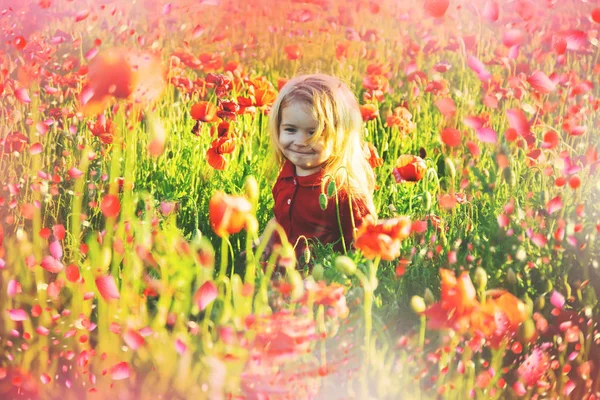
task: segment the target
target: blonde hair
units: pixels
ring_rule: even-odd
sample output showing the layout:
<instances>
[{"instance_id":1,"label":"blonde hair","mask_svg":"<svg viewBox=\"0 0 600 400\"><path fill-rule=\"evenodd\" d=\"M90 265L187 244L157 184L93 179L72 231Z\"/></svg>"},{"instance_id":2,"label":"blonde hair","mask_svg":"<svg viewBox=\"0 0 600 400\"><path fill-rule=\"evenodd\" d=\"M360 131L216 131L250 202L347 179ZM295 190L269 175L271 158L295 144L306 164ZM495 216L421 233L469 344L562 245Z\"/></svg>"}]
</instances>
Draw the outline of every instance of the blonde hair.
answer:
<instances>
[{"instance_id":1,"label":"blonde hair","mask_svg":"<svg viewBox=\"0 0 600 400\"><path fill-rule=\"evenodd\" d=\"M335 177L335 181L338 189L343 188L351 198L361 197L365 202L370 212L376 217L376 212L373 200L373 192L375 185L375 176L364 151L364 130L362 117L356 97L346 84L335 77L323 74L300 75L291 79L282 87L269 113L269 132L273 144L277 165L281 166L285 160L279 140L279 133L283 109L292 103L299 103L309 105L318 124L309 142L310 146L323 139L327 145L334 149L332 154L323 166L324 174Z\"/></svg>"}]
</instances>

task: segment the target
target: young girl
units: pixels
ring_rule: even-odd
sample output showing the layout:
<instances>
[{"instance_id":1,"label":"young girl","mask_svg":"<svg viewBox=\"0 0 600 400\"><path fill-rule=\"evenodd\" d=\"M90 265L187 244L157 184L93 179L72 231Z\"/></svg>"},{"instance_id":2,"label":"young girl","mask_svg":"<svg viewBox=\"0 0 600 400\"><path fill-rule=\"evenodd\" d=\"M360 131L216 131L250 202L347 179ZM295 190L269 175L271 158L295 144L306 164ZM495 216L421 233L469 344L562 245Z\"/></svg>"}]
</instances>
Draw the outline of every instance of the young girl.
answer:
<instances>
[{"instance_id":1,"label":"young girl","mask_svg":"<svg viewBox=\"0 0 600 400\"><path fill-rule=\"evenodd\" d=\"M350 250L355 230L367 215L376 215L373 199L375 180L374 174L365 154L363 137L364 127L358 103L352 91L337 78L322 74L296 76L283 86L269 114L269 130L277 162L281 169L272 191L274 198L274 219L282 226L300 261L305 248L305 238L310 242L318 241L324 244L332 243L335 250L342 252ZM322 209L321 192L326 194L333 180L338 193L328 197L326 208Z\"/></svg>"}]
</instances>

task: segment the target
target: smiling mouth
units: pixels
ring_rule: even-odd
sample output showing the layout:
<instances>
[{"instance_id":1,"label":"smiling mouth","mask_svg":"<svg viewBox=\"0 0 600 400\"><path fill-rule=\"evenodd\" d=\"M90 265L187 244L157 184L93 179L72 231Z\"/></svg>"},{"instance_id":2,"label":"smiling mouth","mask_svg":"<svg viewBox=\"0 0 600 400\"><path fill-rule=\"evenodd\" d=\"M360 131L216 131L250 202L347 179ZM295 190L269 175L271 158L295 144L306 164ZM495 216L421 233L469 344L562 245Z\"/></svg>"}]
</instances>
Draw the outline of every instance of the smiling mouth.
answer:
<instances>
[{"instance_id":1,"label":"smiling mouth","mask_svg":"<svg viewBox=\"0 0 600 400\"><path fill-rule=\"evenodd\" d=\"M291 150L295 153L305 155L311 155L315 153L313 152L302 152L294 150Z\"/></svg>"}]
</instances>

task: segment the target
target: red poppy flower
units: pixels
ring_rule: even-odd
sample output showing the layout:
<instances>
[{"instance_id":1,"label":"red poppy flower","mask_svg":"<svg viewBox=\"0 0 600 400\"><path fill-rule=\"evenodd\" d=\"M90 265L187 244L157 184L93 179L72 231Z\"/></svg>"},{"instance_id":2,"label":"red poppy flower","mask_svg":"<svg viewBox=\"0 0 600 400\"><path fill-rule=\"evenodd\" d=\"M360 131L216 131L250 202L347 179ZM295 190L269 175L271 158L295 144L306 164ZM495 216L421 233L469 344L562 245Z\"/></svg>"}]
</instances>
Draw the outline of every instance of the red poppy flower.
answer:
<instances>
[{"instance_id":1,"label":"red poppy flower","mask_svg":"<svg viewBox=\"0 0 600 400\"><path fill-rule=\"evenodd\" d=\"M421 157L410 155L401 155L396 162L396 167L393 171L393 174L397 183L406 182L416 182L421 180L424 176L427 170L426 162Z\"/></svg>"},{"instance_id":2,"label":"red poppy flower","mask_svg":"<svg viewBox=\"0 0 600 400\"><path fill-rule=\"evenodd\" d=\"M214 194L209 203L209 218L213 229L216 234L221 237L225 237L231 234L237 233L243 229L249 216L251 215L252 207L251 203L244 196L233 196L225 194L224 192L219 191Z\"/></svg>"},{"instance_id":3,"label":"red poppy flower","mask_svg":"<svg viewBox=\"0 0 600 400\"><path fill-rule=\"evenodd\" d=\"M103 198L100 206L101 210L105 217L115 217L119 214L120 210L120 201L118 196L109 194Z\"/></svg>"},{"instance_id":4,"label":"red poppy flower","mask_svg":"<svg viewBox=\"0 0 600 400\"><path fill-rule=\"evenodd\" d=\"M24 135L18 132L12 132L4 138L0 140L0 143L3 147L4 152L10 153L15 152L21 152L29 142L28 138Z\"/></svg>"},{"instance_id":5,"label":"red poppy flower","mask_svg":"<svg viewBox=\"0 0 600 400\"><path fill-rule=\"evenodd\" d=\"M92 135L98 137L100 141L104 144L111 144L113 140L114 131L115 127L111 120L107 120L104 114L100 114L95 122L88 121L88 127L91 131Z\"/></svg>"},{"instance_id":6,"label":"red poppy flower","mask_svg":"<svg viewBox=\"0 0 600 400\"><path fill-rule=\"evenodd\" d=\"M372 143L366 141L365 146L367 147L365 153L367 155L368 161L372 168L376 168L382 166L384 162L382 158L378 154L377 150Z\"/></svg>"},{"instance_id":7,"label":"red poppy flower","mask_svg":"<svg viewBox=\"0 0 600 400\"><path fill-rule=\"evenodd\" d=\"M370 121L376 119L379 115L379 111L376 105L371 103L363 105L360 106L360 110L362 117L363 121Z\"/></svg>"},{"instance_id":8,"label":"red poppy flower","mask_svg":"<svg viewBox=\"0 0 600 400\"><path fill-rule=\"evenodd\" d=\"M441 139L443 143L451 147L455 147L460 145L462 141L462 136L460 131L454 128L445 128L441 133Z\"/></svg>"},{"instance_id":9,"label":"red poppy flower","mask_svg":"<svg viewBox=\"0 0 600 400\"><path fill-rule=\"evenodd\" d=\"M212 122L217 120L217 113L218 109L216 105L208 101L202 101L193 105L190 110L190 114L193 119L197 121L206 122Z\"/></svg>"},{"instance_id":10,"label":"red poppy flower","mask_svg":"<svg viewBox=\"0 0 600 400\"><path fill-rule=\"evenodd\" d=\"M409 217L403 216L385 220L374 223L372 218L369 215L359 229L354 243L354 247L362 251L366 258L372 259L376 257L380 257L384 260L392 260L399 257L401 241L410 235L411 231L411 222Z\"/></svg>"},{"instance_id":11,"label":"red poppy flower","mask_svg":"<svg viewBox=\"0 0 600 400\"><path fill-rule=\"evenodd\" d=\"M207 151L206 155L207 161L210 166L218 170L222 170L226 167L227 163L227 161L222 154L221 154L213 147L212 147Z\"/></svg>"},{"instance_id":12,"label":"red poppy flower","mask_svg":"<svg viewBox=\"0 0 600 400\"><path fill-rule=\"evenodd\" d=\"M425 13L430 16L436 18L443 17L449 6L449 0L426 0L424 6Z\"/></svg>"},{"instance_id":13,"label":"red poppy flower","mask_svg":"<svg viewBox=\"0 0 600 400\"><path fill-rule=\"evenodd\" d=\"M292 44L284 47L284 50L289 61L290 60L297 60L301 58L303 53L302 54L302 50L300 46L296 44Z\"/></svg>"}]
</instances>

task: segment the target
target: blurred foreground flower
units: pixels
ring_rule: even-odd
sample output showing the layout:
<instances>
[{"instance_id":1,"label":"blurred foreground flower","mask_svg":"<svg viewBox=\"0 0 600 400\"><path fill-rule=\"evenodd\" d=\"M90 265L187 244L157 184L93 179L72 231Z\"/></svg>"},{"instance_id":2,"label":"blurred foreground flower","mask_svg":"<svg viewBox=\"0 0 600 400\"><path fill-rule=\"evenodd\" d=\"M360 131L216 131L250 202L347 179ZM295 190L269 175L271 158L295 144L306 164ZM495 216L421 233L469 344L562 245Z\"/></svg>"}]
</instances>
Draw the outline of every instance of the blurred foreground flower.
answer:
<instances>
[{"instance_id":1,"label":"blurred foreground flower","mask_svg":"<svg viewBox=\"0 0 600 400\"><path fill-rule=\"evenodd\" d=\"M152 55L135 53L119 49L112 49L99 54L93 58L88 67L88 82L81 91L80 100L83 112L88 115L100 114L106 107L112 98L119 99L131 99L137 103L147 104L156 100L160 95L165 85L162 66L158 58Z\"/></svg>"},{"instance_id":2,"label":"blurred foreground flower","mask_svg":"<svg viewBox=\"0 0 600 400\"><path fill-rule=\"evenodd\" d=\"M231 234L240 232L246 225L247 220L252 217L252 205L244 196L233 196L225 194L224 192L219 191L214 194L209 203L209 218L213 229L216 234L221 237L225 237Z\"/></svg>"},{"instance_id":3,"label":"blurred foreground flower","mask_svg":"<svg viewBox=\"0 0 600 400\"><path fill-rule=\"evenodd\" d=\"M384 260L391 261L399 256L401 241L408 237L411 232L411 222L409 217L403 216L380 221L376 224L372 218L367 218L358 230L354 246L358 249L360 249L367 258L372 259L376 257L380 257Z\"/></svg>"},{"instance_id":4,"label":"blurred foreground flower","mask_svg":"<svg viewBox=\"0 0 600 400\"><path fill-rule=\"evenodd\" d=\"M249 329L255 332L255 337L249 346L250 356L241 377L241 387L247 399L309 399L316 394L318 387L318 363L310 354L312 346L318 338L316 331L315 323L308 314L302 315L295 315L287 311L278 311L271 315L258 317L250 323Z\"/></svg>"},{"instance_id":5,"label":"blurred foreground flower","mask_svg":"<svg viewBox=\"0 0 600 400\"><path fill-rule=\"evenodd\" d=\"M477 300L477 292L468 273L464 271L457 279L452 271L440 268L441 282L440 301L427 308L424 313L428 318L428 328L433 329L452 329L460 333L470 333L485 337L492 346L498 346L503 339L515 337L520 325L528 318L525 304L509 292L502 290L488 291L489 297L483 305Z\"/></svg>"}]
</instances>

